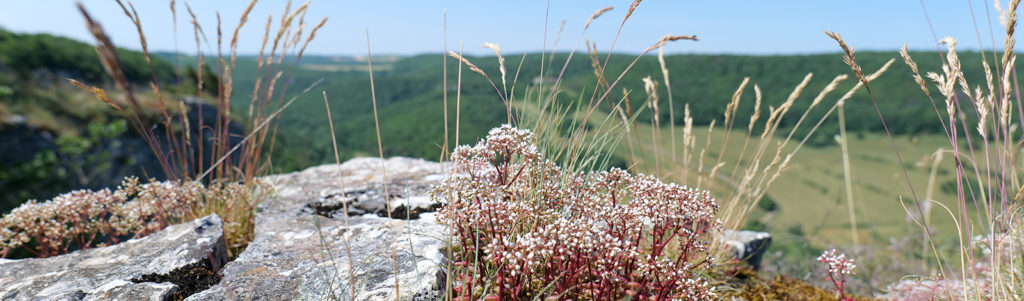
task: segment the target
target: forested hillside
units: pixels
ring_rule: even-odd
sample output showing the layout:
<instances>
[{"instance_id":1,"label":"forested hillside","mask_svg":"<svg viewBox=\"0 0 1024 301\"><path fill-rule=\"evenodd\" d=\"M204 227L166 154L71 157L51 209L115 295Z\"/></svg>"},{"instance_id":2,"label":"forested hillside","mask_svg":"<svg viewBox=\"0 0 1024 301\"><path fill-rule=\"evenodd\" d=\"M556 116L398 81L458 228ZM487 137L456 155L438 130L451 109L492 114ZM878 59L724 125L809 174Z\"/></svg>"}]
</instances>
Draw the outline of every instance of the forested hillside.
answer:
<instances>
[{"instance_id":1,"label":"forested hillside","mask_svg":"<svg viewBox=\"0 0 1024 301\"><path fill-rule=\"evenodd\" d=\"M155 166L148 148L128 126L122 115L105 103L68 83L67 79L74 79L90 85L112 87L92 45L46 34L21 34L0 30L0 212L5 212L28 199L42 200L73 189L89 188L96 189L117 185L124 176L145 174L160 177L160 169ZM153 79L153 74L142 53L126 50L118 50L118 55L127 78L135 84L144 87ZM165 83L174 83L176 79L171 63L155 57L153 63L157 79ZM152 101L150 96L143 101Z\"/></svg>"},{"instance_id":2,"label":"forested hillside","mask_svg":"<svg viewBox=\"0 0 1024 301\"><path fill-rule=\"evenodd\" d=\"M737 116L749 116L754 109L754 83L763 91L762 111L781 104L808 72L814 75L806 91L797 100L792 111L803 112L820 90L837 75L850 73L839 53L831 54L770 56L712 55L670 55L665 58L670 74L674 102L675 124L683 124L683 107L688 102L696 125L706 125L713 119L722 119L726 104L745 76L750 78ZM298 68L290 90L295 93L321 77L323 82L285 112L280 124L279 146L275 151L281 155L275 158L277 168L288 170L333 161L326 115L320 91L325 91L330 99L343 158L364 154L375 154L376 148L368 73L353 67L366 62L345 61L332 69L329 59L319 58L316 68ZM420 55L382 64L375 63L375 80L385 154L433 158L438 157L443 134L442 93L442 58L438 55ZM941 132L933 105L912 80L910 72L895 52L862 52L856 57L867 73L873 72L891 58L897 60L890 69L872 85L879 106L893 132L905 134ZM473 142L488 129L505 122L504 108L498 93L480 76L464 66L461 93L462 100L461 143ZM590 101L596 80L589 58L577 53L566 69L557 102ZM608 96L613 101L621 100L623 88L629 91L632 111L638 111L646 101L641 78L650 76L661 85L663 80L656 56L648 56L640 59ZM524 57L508 55L508 89L515 99L522 100L534 85L535 80L540 80L540 54L530 54ZM849 101L846 110L848 129L855 132L881 131L881 124L866 93L862 90ZM984 80L980 53L961 53L962 63L967 79ZM454 129L455 95L458 61L448 59L450 128ZM479 67L501 88L500 75L495 57L468 57ZM606 73L610 83L636 56L616 54L611 56ZM545 63L544 78L548 88L566 60L567 54L556 54ZM911 52L923 71L938 71L940 57L933 52ZM811 143L818 145L831 144L833 135L839 132L837 123L827 121ZM669 119L667 96L662 88L661 119L664 125ZM235 105L239 110L245 106L246 95L236 95ZM637 114L638 122L648 122L651 109ZM792 125L800 115L786 115L783 125ZM250 87L253 79L236 79L239 87ZM840 89L857 84L853 78L844 81ZM840 95L832 95L826 102L837 101ZM944 104L940 102L937 108L944 113ZM609 105L603 104L599 108L607 112Z\"/></svg>"}]
</instances>

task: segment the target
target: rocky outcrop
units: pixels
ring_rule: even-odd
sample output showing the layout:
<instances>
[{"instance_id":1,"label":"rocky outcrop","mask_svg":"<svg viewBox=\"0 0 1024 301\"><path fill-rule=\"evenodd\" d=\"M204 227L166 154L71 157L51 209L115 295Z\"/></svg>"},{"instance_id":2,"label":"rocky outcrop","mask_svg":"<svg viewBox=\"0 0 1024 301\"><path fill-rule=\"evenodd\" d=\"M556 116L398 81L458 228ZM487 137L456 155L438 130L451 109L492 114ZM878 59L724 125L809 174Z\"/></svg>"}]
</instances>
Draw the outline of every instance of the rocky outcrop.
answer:
<instances>
[{"instance_id":1,"label":"rocky outcrop","mask_svg":"<svg viewBox=\"0 0 1024 301\"><path fill-rule=\"evenodd\" d=\"M164 300L184 298L188 300L305 300L329 298L345 300L438 300L445 284L447 244L445 229L436 222L436 212L443 204L430 199L427 192L446 177L446 167L439 163L407 158L392 158L384 161L374 158L357 158L340 165L324 165L297 172L263 178L275 187L275 194L257 207L254 241L236 258L225 264L221 224L219 217L211 216L189 223L172 226L154 235L113 246L87 250L50 258L17 260L0 262L0 300L54 299L91 300ZM736 248L738 257L759 267L760 255L771 240L767 233L741 231L726 233L724 241ZM203 279L189 282L184 279Z\"/></svg>"},{"instance_id":2,"label":"rocky outcrop","mask_svg":"<svg viewBox=\"0 0 1024 301\"><path fill-rule=\"evenodd\" d=\"M191 222L170 226L159 232L143 238L129 240L113 246L83 250L56 257L13 260L0 260L0 300L162 300L179 299L195 292L204 290L217 281L216 272L227 260L221 219L214 214Z\"/></svg>"},{"instance_id":3,"label":"rocky outcrop","mask_svg":"<svg viewBox=\"0 0 1024 301\"><path fill-rule=\"evenodd\" d=\"M434 300L444 281L444 229L434 221L434 211L441 204L432 203L427 196L429 188L443 179L442 164L417 159L395 158L383 161L371 158L357 158L340 165L325 165L294 173L268 177L278 195L260 205L255 239L239 257L224 268L222 281L210 290L192 296L187 300L255 300L303 300L324 298L367 300L396 300L396 292L403 300L413 299ZM386 202L390 202L392 218L388 218Z\"/></svg>"},{"instance_id":4,"label":"rocky outcrop","mask_svg":"<svg viewBox=\"0 0 1024 301\"><path fill-rule=\"evenodd\" d=\"M726 230L721 233L721 239L724 243L732 248L734 252L734 257L749 264L754 271L759 270L763 256L770 245L772 240L770 233L744 230L740 231L730 230Z\"/></svg>"}]
</instances>

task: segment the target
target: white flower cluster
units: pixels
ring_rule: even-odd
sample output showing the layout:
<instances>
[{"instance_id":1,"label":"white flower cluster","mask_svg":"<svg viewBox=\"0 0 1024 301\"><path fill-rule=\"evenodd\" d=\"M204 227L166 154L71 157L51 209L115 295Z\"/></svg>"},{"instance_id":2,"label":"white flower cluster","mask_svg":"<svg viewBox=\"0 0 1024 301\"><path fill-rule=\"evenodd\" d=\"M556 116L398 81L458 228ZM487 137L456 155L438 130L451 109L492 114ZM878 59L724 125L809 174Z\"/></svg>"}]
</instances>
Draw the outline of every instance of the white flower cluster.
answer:
<instances>
[{"instance_id":1,"label":"white flower cluster","mask_svg":"<svg viewBox=\"0 0 1024 301\"><path fill-rule=\"evenodd\" d=\"M835 274L852 275L855 268L854 259L847 258L845 254L839 253L834 249L832 249L825 252L817 258L817 260L827 265L830 273Z\"/></svg>"},{"instance_id":2,"label":"white flower cluster","mask_svg":"<svg viewBox=\"0 0 1024 301\"><path fill-rule=\"evenodd\" d=\"M532 132L505 125L490 131L488 137L472 147L460 146L452 154L458 174L433 190L432 198L449 200L437 218L453 229L457 262L478 268L462 270L455 278L468 283L455 283L456 290L494 280L489 287L507 295L553 294L563 296L589 296L601 299L621 299L626 296L648 297L667 296L677 299L707 299L714 296L714 289L697 272L712 262L707 254L706 233L722 225L715 217L719 207L708 192L663 182L651 176L631 174L618 168L591 174L563 172L555 163L545 159L534 144ZM549 286L559 292L545 290Z\"/></svg>"}]
</instances>

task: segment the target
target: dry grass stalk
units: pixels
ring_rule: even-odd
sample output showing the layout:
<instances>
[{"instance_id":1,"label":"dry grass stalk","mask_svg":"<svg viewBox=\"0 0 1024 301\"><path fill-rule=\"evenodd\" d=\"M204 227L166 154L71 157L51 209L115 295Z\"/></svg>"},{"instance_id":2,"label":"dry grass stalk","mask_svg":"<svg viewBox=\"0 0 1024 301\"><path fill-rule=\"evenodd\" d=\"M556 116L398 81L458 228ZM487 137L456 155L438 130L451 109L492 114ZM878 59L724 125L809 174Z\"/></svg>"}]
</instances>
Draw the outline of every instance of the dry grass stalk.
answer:
<instances>
[{"instance_id":1,"label":"dry grass stalk","mask_svg":"<svg viewBox=\"0 0 1024 301\"><path fill-rule=\"evenodd\" d=\"M604 13L613 9L613 6L609 6L599 9L592 13L585 23L584 29L588 28L592 22L593 21L600 17ZM636 7L631 7L631 11L634 8ZM563 25L564 27L564 23L563 21Z\"/></svg>"},{"instance_id":2,"label":"dry grass stalk","mask_svg":"<svg viewBox=\"0 0 1024 301\"><path fill-rule=\"evenodd\" d=\"M652 108L652 141L660 142L661 141L659 133L661 128L660 123L660 114L659 97L657 93L657 83L652 80L649 76L642 78L645 90L648 96L648 106ZM661 169L660 155L655 155L656 174L661 175L660 167ZM655 154L659 154L658 143L654 143L653 150Z\"/></svg>"},{"instance_id":3,"label":"dry grass stalk","mask_svg":"<svg viewBox=\"0 0 1024 301\"><path fill-rule=\"evenodd\" d=\"M493 89L498 92L499 96L506 108L507 118L508 123L511 124L514 122L513 117L511 113L511 105L505 95L487 75L487 74L460 54L450 51L449 50L448 55L459 60L461 62L465 64L469 67L471 71L475 72L481 75L491 84ZM503 73L503 81L504 79L504 71Z\"/></svg>"},{"instance_id":4,"label":"dry grass stalk","mask_svg":"<svg viewBox=\"0 0 1024 301\"><path fill-rule=\"evenodd\" d=\"M623 122L624 128L627 133L629 133L631 127L627 125L631 124L630 123L630 119L627 116L621 105L615 105L615 110ZM624 94L624 100L628 94L625 89L623 90Z\"/></svg>"},{"instance_id":5,"label":"dry grass stalk","mask_svg":"<svg viewBox=\"0 0 1024 301\"><path fill-rule=\"evenodd\" d=\"M659 48L658 53L658 57L659 65L661 69L668 98L669 116L669 120L673 123L675 122L674 113L674 105L671 87L669 77L669 72L664 57L664 48ZM670 135L672 159L673 162L677 162L676 156L677 152L676 148L677 142L675 130L675 125L669 127L670 131Z\"/></svg>"},{"instance_id":6,"label":"dry grass stalk","mask_svg":"<svg viewBox=\"0 0 1024 301\"><path fill-rule=\"evenodd\" d=\"M265 64L264 56L267 45L269 41L269 35L271 31L271 26L273 18L273 15L269 15L265 27L264 34L257 59L256 73L260 74ZM260 94L259 92L262 86L263 77L257 77L253 87L252 98L250 99L248 111L248 116L253 116L257 99Z\"/></svg>"},{"instance_id":7,"label":"dry grass stalk","mask_svg":"<svg viewBox=\"0 0 1024 301\"><path fill-rule=\"evenodd\" d=\"M750 79L749 77L744 77L741 83L737 89L732 95L724 113L724 120L727 129L731 129L732 125L734 122L733 116L738 108L743 92Z\"/></svg>"},{"instance_id":8,"label":"dry grass stalk","mask_svg":"<svg viewBox=\"0 0 1024 301\"><path fill-rule=\"evenodd\" d=\"M470 70L483 76L487 79L489 79L486 73L479 68L461 55L450 50L448 53L449 56L458 60L462 63L466 65Z\"/></svg>"},{"instance_id":9,"label":"dry grass stalk","mask_svg":"<svg viewBox=\"0 0 1024 301\"><path fill-rule=\"evenodd\" d=\"M287 9L282 18L281 28L278 33L285 32L284 38L284 42L281 47L281 52L272 71L274 75L271 79L267 88L265 98L257 116L262 116L262 106L271 102L273 97L277 81L281 78L284 73L281 69L285 66L284 61L288 54L289 50L294 51L301 39L305 24L304 21L305 15L308 10L308 1L289 14ZM278 125L275 121L272 129L261 134L247 153L242 154L252 157L262 157L264 150L267 150L269 155L274 150ZM294 64L288 65L289 68L287 78L292 78L296 70L298 64L305 50L306 44L300 50ZM273 107L279 107L284 101L284 95L289 86L290 81L285 81L282 88L281 92L277 94L277 101L273 103ZM292 30L292 24L297 15L298 21L297 29ZM315 37L316 27L307 39L307 46L309 40ZM259 145L266 145L268 136L270 138L269 147L265 148L255 146ZM272 58L274 53L277 50L276 45L271 50L271 55L268 59ZM318 26L327 21L325 17Z\"/></svg>"},{"instance_id":10,"label":"dry grass stalk","mask_svg":"<svg viewBox=\"0 0 1024 301\"><path fill-rule=\"evenodd\" d=\"M943 64L944 75L940 75L934 72L929 72L925 75L934 82L939 91L945 98L947 113L950 123L954 123L956 117L954 113L956 109L954 99L955 76L952 75L948 65Z\"/></svg>"},{"instance_id":11,"label":"dry grass stalk","mask_svg":"<svg viewBox=\"0 0 1024 301\"><path fill-rule=\"evenodd\" d=\"M940 40L940 43L947 45L948 49L946 58L946 62L950 69L949 76L953 77L960 86L962 91L967 97L971 97L971 93L970 88L965 79L956 49L957 41L951 37L947 37Z\"/></svg>"},{"instance_id":12,"label":"dry grass stalk","mask_svg":"<svg viewBox=\"0 0 1024 301\"><path fill-rule=\"evenodd\" d=\"M587 44L586 42L588 58L590 59L591 67L597 80L596 85L604 89L610 89L610 85L604 75L605 73L603 67L600 62L598 56L596 43L588 42Z\"/></svg>"},{"instance_id":13,"label":"dry grass stalk","mask_svg":"<svg viewBox=\"0 0 1024 301\"><path fill-rule=\"evenodd\" d=\"M632 117L629 104L629 91L623 87L622 92L622 101L614 107L619 114L623 122L623 128L628 135L632 129L636 127L635 121ZM629 151L629 162L636 162L638 159L635 152L634 139L627 139ZM626 110L623 110L622 106L623 102L626 106ZM629 169L634 168L632 163Z\"/></svg>"},{"instance_id":14,"label":"dry grass stalk","mask_svg":"<svg viewBox=\"0 0 1024 301\"><path fill-rule=\"evenodd\" d=\"M993 76L990 67L987 62L983 61L983 68L985 72L987 86L989 92L987 96L982 93L980 86L976 87L974 99L976 108L979 116L977 127L976 129L983 138L983 140L987 140L988 135L987 130L987 126L990 112L993 108L995 94Z\"/></svg>"},{"instance_id":15,"label":"dry grass stalk","mask_svg":"<svg viewBox=\"0 0 1024 301\"><path fill-rule=\"evenodd\" d=\"M701 150L698 160L698 183L696 187L704 187L703 183L706 179L704 171L704 160L706 152L710 147L712 134L717 121L716 119L713 119L709 125L707 135L706 142L704 146ZM707 180L713 180L712 178Z\"/></svg>"},{"instance_id":16,"label":"dry grass stalk","mask_svg":"<svg viewBox=\"0 0 1024 301\"><path fill-rule=\"evenodd\" d=\"M817 106L828 94L836 89L839 83L847 79L848 75L844 74L840 74L835 77L814 99L808 109L810 110Z\"/></svg>"},{"instance_id":17,"label":"dry grass stalk","mask_svg":"<svg viewBox=\"0 0 1024 301\"><path fill-rule=\"evenodd\" d=\"M527 53L524 52L516 69L516 71L513 76L512 85L513 89L508 91L508 95L506 96L510 101L510 103L516 99L516 93L515 95L516 90L515 88L518 82L519 75L521 74L522 68L525 62L526 56L527 58ZM529 93L527 90L527 96Z\"/></svg>"},{"instance_id":18,"label":"dry grass stalk","mask_svg":"<svg viewBox=\"0 0 1024 301\"><path fill-rule=\"evenodd\" d=\"M201 96L199 93L203 90L204 82L203 69L202 67L205 63L200 41L200 36L205 40L205 33L197 20L196 14L191 9L187 2L185 4L186 10L191 17L190 22L193 26L194 37L196 45L197 59L197 97Z\"/></svg>"},{"instance_id":19,"label":"dry grass stalk","mask_svg":"<svg viewBox=\"0 0 1024 301\"><path fill-rule=\"evenodd\" d=\"M231 75L231 71L235 69L237 60L237 46L239 33L242 27L246 24L250 13L257 1L258 0L252 0L243 12L240 18L239 23L234 30L230 44L230 66L225 66L223 70L224 92L224 97L229 104L228 107L230 107L230 102L233 89L233 78Z\"/></svg>"},{"instance_id":20,"label":"dry grass stalk","mask_svg":"<svg viewBox=\"0 0 1024 301\"><path fill-rule=\"evenodd\" d=\"M482 45L482 47L487 48L495 52L498 59L499 65L499 70L501 75L503 100L509 98L506 83L506 69L505 60L501 53L500 46L493 43L487 42ZM507 122L511 123L512 121L511 106L508 101L505 101L508 119Z\"/></svg>"},{"instance_id":21,"label":"dry grass stalk","mask_svg":"<svg viewBox=\"0 0 1024 301\"><path fill-rule=\"evenodd\" d=\"M855 86L846 92L834 106L838 106L852 97L859 89L864 87L863 82L858 82ZM868 82L872 81L880 76L885 73L894 61L894 59L890 59L890 60L875 72L871 74L866 77Z\"/></svg>"},{"instance_id":22,"label":"dry grass stalk","mask_svg":"<svg viewBox=\"0 0 1024 301\"><path fill-rule=\"evenodd\" d=\"M388 218L392 219L391 213L393 209L390 202L390 194L388 186L387 171L383 151L375 92L375 87L373 78L372 55L370 46L369 32L367 28L366 32L367 54L367 59L370 82L371 98L372 102L378 148L378 152L381 165L381 170L382 174L381 179L384 188L385 202ZM393 272L395 288L395 294L396 298L400 298L400 291L397 252L396 235L396 231L392 225L390 228L389 226L391 242L391 254L393 265Z\"/></svg>"},{"instance_id":23,"label":"dry grass stalk","mask_svg":"<svg viewBox=\"0 0 1024 301\"><path fill-rule=\"evenodd\" d=\"M1001 14L1001 22L1005 29L1006 35L1004 41L1004 49L1003 56L1001 61L1004 67L1003 72L1013 70L1005 68L1005 66L1012 66L1009 64L1011 57L1016 56L1013 52L1015 44L1015 29L1017 21L1017 15L1016 10L1020 3L1020 0L1011 0L1008 8L1005 12L1005 14ZM1009 90L1009 87L1004 87L1004 90Z\"/></svg>"},{"instance_id":24,"label":"dry grass stalk","mask_svg":"<svg viewBox=\"0 0 1024 301\"><path fill-rule=\"evenodd\" d=\"M645 50L644 53L663 47L667 42L677 41L682 40L699 41L695 35L671 35L671 34L663 37L656 43Z\"/></svg>"},{"instance_id":25,"label":"dry grass stalk","mask_svg":"<svg viewBox=\"0 0 1024 301\"><path fill-rule=\"evenodd\" d=\"M840 134L836 139L841 148L844 173L844 184L850 222L851 237L855 248L860 246L858 232L858 226L856 217L855 202L852 182L853 174L850 162L849 155L848 140L847 136L844 105L839 105L838 112L840 130Z\"/></svg>"},{"instance_id":26,"label":"dry grass stalk","mask_svg":"<svg viewBox=\"0 0 1024 301\"><path fill-rule=\"evenodd\" d=\"M855 56L855 51L853 47L846 44L842 37L838 33L827 31L825 31L825 34L838 42L840 47L844 52L844 62L851 67L851 68L860 81L866 85L867 85L867 80L865 76L862 71L861 67L856 63Z\"/></svg>"},{"instance_id":27,"label":"dry grass stalk","mask_svg":"<svg viewBox=\"0 0 1024 301\"><path fill-rule=\"evenodd\" d=\"M463 59L459 59L459 66L457 74L456 103L456 113L455 140L457 145L460 140L460 131L461 109L461 96L462 76L463 64L469 61ZM463 50L462 47L464 46L460 42L460 54L458 54L458 57L462 58L461 54ZM454 52L449 51L449 54L454 54Z\"/></svg>"},{"instance_id":28,"label":"dry grass stalk","mask_svg":"<svg viewBox=\"0 0 1024 301\"><path fill-rule=\"evenodd\" d=\"M589 27L590 23L598 18L604 13L612 9L612 7L603 8L596 11L589 17L584 28L578 37L576 43L570 52L559 73L544 103L541 107L542 111L546 110L554 99L564 74L568 67L570 62L576 51L579 45L579 43L583 41L584 35Z\"/></svg>"},{"instance_id":29,"label":"dry grass stalk","mask_svg":"<svg viewBox=\"0 0 1024 301\"><path fill-rule=\"evenodd\" d=\"M1011 89L1007 88L1003 88L1004 91L999 104L1000 104L999 119L1002 125L1008 128L1010 124L1010 113L1012 104L1011 103ZM1015 63L1016 55L1012 55L1005 64L1002 80L1003 87L1011 87L1011 76Z\"/></svg>"},{"instance_id":30,"label":"dry grass stalk","mask_svg":"<svg viewBox=\"0 0 1024 301\"><path fill-rule=\"evenodd\" d=\"M160 148L158 139L151 129L143 112L142 106L135 96L131 85L124 73L116 54L115 47L106 34L99 23L95 22L82 5L78 3L78 8L86 20L87 27L93 36L97 40L96 51L100 59L101 64L106 72L111 76L116 86L125 93L131 107L130 111L120 109L132 125L142 136L148 147L155 153L162 168L166 171L172 171L174 167L167 160L164 151ZM179 173L170 172L170 177ZM121 108L115 105L115 109ZM105 101L109 104L114 103Z\"/></svg>"},{"instance_id":31,"label":"dry grass stalk","mask_svg":"<svg viewBox=\"0 0 1024 301\"><path fill-rule=\"evenodd\" d=\"M205 58L202 51L202 46L200 42L201 35L205 40L205 34L198 22L195 14L191 9L187 2L185 3L186 9L191 18L190 23L193 27L193 31L194 41L196 45L196 49L197 65L196 74L197 81L196 96L197 100L202 98L202 92L204 89L205 80L204 72ZM198 126L199 130L204 130L208 127L205 124L205 119L200 115ZM199 153L204 154L204 139L199 139L198 144ZM223 148L218 144L216 148L211 153L211 158ZM205 166L202 166L205 158L200 158L199 163L197 166L198 170L202 170ZM203 110L198 112L202 114Z\"/></svg>"},{"instance_id":32,"label":"dry grass stalk","mask_svg":"<svg viewBox=\"0 0 1024 301\"><path fill-rule=\"evenodd\" d=\"M696 41L696 38L692 36L666 35L653 45L634 58L619 75L605 90L601 95L601 97L597 98L597 86L595 86L591 99L587 106L587 110L583 120L589 120L590 116L596 109L598 105L604 101L612 90L639 60L652 50L662 47L666 42L686 39ZM574 136L574 144L578 144L583 135L583 123L576 130ZM606 58L605 62L602 66L602 70L607 66L607 62L610 57L611 51ZM635 4L639 4L638 0ZM611 46L614 47L614 42Z\"/></svg>"},{"instance_id":33,"label":"dry grass stalk","mask_svg":"<svg viewBox=\"0 0 1024 301\"><path fill-rule=\"evenodd\" d=\"M829 94L837 87L839 83L847 79L849 75L841 74L835 77L814 99L809 107L804 112L794 126L794 130L791 130L782 144L782 146L787 146L791 139L796 133L795 129L800 127L813 109ZM829 115L836 108L834 105L826 115ZM882 72L888 68L888 64L882 67ZM837 102L837 106L842 104L844 100ZM875 79L870 76L869 75L869 81ZM879 71L874 74L881 74ZM848 95L852 95L852 93L848 93Z\"/></svg>"},{"instance_id":34,"label":"dry grass stalk","mask_svg":"<svg viewBox=\"0 0 1024 301\"><path fill-rule=\"evenodd\" d=\"M740 84L736 91L732 95L729 102L726 107L724 114L724 126L726 133L731 131L735 120L734 116L736 111L737 110L744 90L750 79L749 77L745 77ZM711 179L715 178L718 168L723 164L722 160L724 156L724 152L720 152L716 159L716 166L709 175ZM730 135L726 135L719 149L724 150L728 145ZM715 181L711 181L709 184L708 189L714 189ZM743 148L746 149L746 141Z\"/></svg>"},{"instance_id":35,"label":"dry grass stalk","mask_svg":"<svg viewBox=\"0 0 1024 301\"><path fill-rule=\"evenodd\" d=\"M918 85L927 96L931 97L930 92L924 80L921 76L918 67L916 63L908 53L906 43L903 47L899 52L905 63L911 70L913 74L913 78Z\"/></svg>"},{"instance_id":36,"label":"dry grass stalk","mask_svg":"<svg viewBox=\"0 0 1024 301\"><path fill-rule=\"evenodd\" d=\"M496 44L488 42L482 44L483 49L484 47L493 51L497 57L499 62L499 69L501 76L503 86L503 90L507 93L506 78L506 69L505 60L501 53L500 47Z\"/></svg>"},{"instance_id":37,"label":"dry grass stalk","mask_svg":"<svg viewBox=\"0 0 1024 301\"><path fill-rule=\"evenodd\" d=\"M766 188L771 186L789 166L792 157L798 152L811 136L842 102L863 86L863 82L858 82L820 118L807 135L790 151L783 155L782 151L788 142L789 137L783 143L776 143L775 154L770 162L763 169L761 166L764 154L769 147L765 144L772 140L761 138L756 151L748 160L749 164L743 173L733 173L737 179L733 180L735 192L726 197L728 201L723 202L722 219L725 223L727 229L737 229L756 206L757 202L743 200L760 200L767 192ZM885 72L894 60L890 60L877 71L865 78L870 82ZM816 99L834 89L837 83L846 78L842 76L837 76ZM782 118L776 117L765 125L766 131L771 131ZM779 115L783 114L783 109L770 108L769 115ZM800 127L796 126L790 132L790 137ZM760 90L755 84L755 95L760 94ZM798 94L803 88L798 87L793 91ZM808 109L801 118L805 118L809 111Z\"/></svg>"},{"instance_id":38,"label":"dry grass stalk","mask_svg":"<svg viewBox=\"0 0 1024 301\"><path fill-rule=\"evenodd\" d=\"M326 92L323 90L323 95L328 119L329 123L332 141L332 146L337 167L338 175L339 188L342 193L346 192L338 148L331 111ZM341 235L344 245L349 266L348 270L349 276L349 289L351 296L351 300L355 300L355 287L354 264L349 240L347 235ZM350 223L348 214L344 214L343 217L346 229L350 227ZM349 212L348 209L347 202L343 201L342 205L344 212ZM333 252L327 252L330 254L333 256Z\"/></svg>"},{"instance_id":39,"label":"dry grass stalk","mask_svg":"<svg viewBox=\"0 0 1024 301\"><path fill-rule=\"evenodd\" d=\"M442 147L442 151L440 155L439 162L445 162L450 159L449 141L448 92L449 88L448 84L447 59L447 26L447 9L444 9L442 14L443 24L442 30L443 32L441 58L442 56L442 89L443 99L442 108L444 124L444 141ZM445 292L444 296L445 300L452 300L452 284L447 280L443 288ZM452 279L452 272L454 265L449 261L445 267L445 279ZM445 246L452 246L452 235L445 235ZM453 252L450 247L445 254L449 259L454 256ZM447 173L446 178L449 178L453 175L444 170L443 173ZM453 199L453 195L448 195L449 199ZM355 300L354 291L351 298ZM340 160L336 160L340 168ZM354 275L350 275L350 279L354 279ZM458 141L454 142L458 145Z\"/></svg>"},{"instance_id":40,"label":"dry grass stalk","mask_svg":"<svg viewBox=\"0 0 1024 301\"><path fill-rule=\"evenodd\" d=\"M641 57L650 51L661 46L656 47L652 46L646 50L631 63L619 76L613 83L606 87L604 92L600 98L597 98L599 85L595 86L590 99L587 112L583 120L588 120L593 111L609 94L618 81L624 76ZM640 4L641 0L634 0L623 19L612 42L605 59L601 67L599 78L603 78L603 72L606 68L625 23ZM576 131L573 144L579 144L582 137L583 123ZM568 65L568 59L562 72ZM659 40L659 42L662 46L665 43ZM570 60L572 54L570 52ZM596 53L596 45L595 50Z\"/></svg>"},{"instance_id":41,"label":"dry grass stalk","mask_svg":"<svg viewBox=\"0 0 1024 301\"><path fill-rule=\"evenodd\" d=\"M754 126L757 122L759 118L761 113L762 101L762 93L758 85L754 84L753 88L755 93L755 102L754 111L751 115L748 124L748 130L742 147L740 148L741 150L739 158L745 158L751 138L753 133L752 131ZM741 164L736 164L732 170L731 175L735 176L740 167Z\"/></svg>"},{"instance_id":42,"label":"dry grass stalk","mask_svg":"<svg viewBox=\"0 0 1024 301\"><path fill-rule=\"evenodd\" d=\"M807 85L814 74L809 73L804 78L790 94L787 98L787 100L777 108L769 107L769 114L763 133L762 131L761 139L763 139L774 134L778 127L782 117L785 115L792 106L796 99Z\"/></svg>"},{"instance_id":43,"label":"dry grass stalk","mask_svg":"<svg viewBox=\"0 0 1024 301\"><path fill-rule=\"evenodd\" d=\"M753 114L750 116L750 120L748 124L748 137L760 116L761 112L762 102L762 94L759 87L756 83L754 86L755 96L755 105Z\"/></svg>"},{"instance_id":44,"label":"dry grass stalk","mask_svg":"<svg viewBox=\"0 0 1024 301\"><path fill-rule=\"evenodd\" d=\"M144 57L151 71L154 89L153 91L157 98L159 108L161 112L166 112L165 103L159 88L159 81L149 53L147 40L141 26L141 20L136 10L130 1L127 3L130 8L127 8L121 0L117 0L118 5L120 6L125 14L131 21L135 25ZM163 117L168 120L170 118L166 114Z\"/></svg>"},{"instance_id":45,"label":"dry grass stalk","mask_svg":"<svg viewBox=\"0 0 1024 301\"><path fill-rule=\"evenodd\" d=\"M634 0L631 4L622 22L624 24L630 17L642 1L643 0Z\"/></svg>"},{"instance_id":46,"label":"dry grass stalk","mask_svg":"<svg viewBox=\"0 0 1024 301\"><path fill-rule=\"evenodd\" d=\"M682 183L688 183L687 180L690 168L689 165L695 145L695 138L692 133L693 125L693 119L690 112L689 103L684 104L684 111L683 142L683 172Z\"/></svg>"},{"instance_id":47,"label":"dry grass stalk","mask_svg":"<svg viewBox=\"0 0 1024 301\"><path fill-rule=\"evenodd\" d=\"M112 107L119 111L125 110L122 108L108 97L106 91L100 88L89 86L78 81L70 78L66 79L72 84L78 87L83 90L87 91L91 93L98 99L106 103Z\"/></svg>"}]
</instances>

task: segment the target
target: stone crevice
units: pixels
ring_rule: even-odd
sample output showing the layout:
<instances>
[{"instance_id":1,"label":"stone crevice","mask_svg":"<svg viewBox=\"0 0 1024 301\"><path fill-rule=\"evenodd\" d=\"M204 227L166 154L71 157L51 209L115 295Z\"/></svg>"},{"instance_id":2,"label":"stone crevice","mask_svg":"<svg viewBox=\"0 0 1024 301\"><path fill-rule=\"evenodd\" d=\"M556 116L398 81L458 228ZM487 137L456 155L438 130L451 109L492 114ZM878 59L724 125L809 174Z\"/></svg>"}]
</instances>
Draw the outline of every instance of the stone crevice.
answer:
<instances>
[{"instance_id":1,"label":"stone crevice","mask_svg":"<svg viewBox=\"0 0 1024 301\"><path fill-rule=\"evenodd\" d=\"M136 283L152 282L153 283L171 283L175 285L176 289L168 295L166 300L182 300L198 292L203 291L220 282L221 278L218 274L209 260L201 260L185 266L180 267L165 274L146 274L130 280L131 282Z\"/></svg>"}]
</instances>

